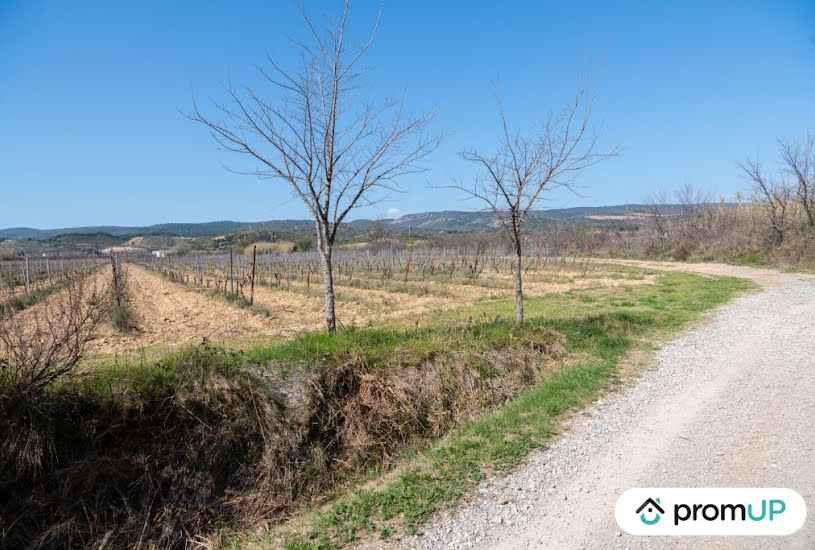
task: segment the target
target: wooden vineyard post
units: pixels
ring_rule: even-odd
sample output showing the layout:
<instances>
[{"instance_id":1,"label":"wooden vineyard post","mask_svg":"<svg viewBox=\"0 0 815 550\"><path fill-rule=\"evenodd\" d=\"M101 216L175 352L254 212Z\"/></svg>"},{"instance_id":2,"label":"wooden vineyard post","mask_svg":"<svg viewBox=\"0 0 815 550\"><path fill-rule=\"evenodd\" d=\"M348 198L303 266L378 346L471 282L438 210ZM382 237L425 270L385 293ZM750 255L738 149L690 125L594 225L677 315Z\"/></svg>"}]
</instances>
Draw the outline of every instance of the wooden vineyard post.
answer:
<instances>
[{"instance_id":1,"label":"wooden vineyard post","mask_svg":"<svg viewBox=\"0 0 815 550\"><path fill-rule=\"evenodd\" d=\"M23 259L25 260L24 269L25 288L26 296L30 296L30 290L29 267L29 261L27 256Z\"/></svg>"},{"instance_id":2,"label":"wooden vineyard post","mask_svg":"<svg viewBox=\"0 0 815 550\"><path fill-rule=\"evenodd\" d=\"M116 257L114 253L111 253L111 258L113 281L114 295L117 303L117 307L121 307L121 299L119 287L119 283Z\"/></svg>"},{"instance_id":3,"label":"wooden vineyard post","mask_svg":"<svg viewBox=\"0 0 815 550\"><path fill-rule=\"evenodd\" d=\"M412 256L412 249L408 243L408 257L406 262L406 266L404 280L404 284L407 284L411 264Z\"/></svg>"},{"instance_id":4,"label":"wooden vineyard post","mask_svg":"<svg viewBox=\"0 0 815 550\"><path fill-rule=\"evenodd\" d=\"M230 291L233 295L235 291L234 288L234 282L233 259L233 250L230 245L230 255L229 262L230 262L229 269Z\"/></svg>"},{"instance_id":5,"label":"wooden vineyard post","mask_svg":"<svg viewBox=\"0 0 815 550\"><path fill-rule=\"evenodd\" d=\"M253 248L253 254L251 274L250 289L250 306L253 305L254 293L255 275L256 259L257 247L256 244Z\"/></svg>"}]
</instances>

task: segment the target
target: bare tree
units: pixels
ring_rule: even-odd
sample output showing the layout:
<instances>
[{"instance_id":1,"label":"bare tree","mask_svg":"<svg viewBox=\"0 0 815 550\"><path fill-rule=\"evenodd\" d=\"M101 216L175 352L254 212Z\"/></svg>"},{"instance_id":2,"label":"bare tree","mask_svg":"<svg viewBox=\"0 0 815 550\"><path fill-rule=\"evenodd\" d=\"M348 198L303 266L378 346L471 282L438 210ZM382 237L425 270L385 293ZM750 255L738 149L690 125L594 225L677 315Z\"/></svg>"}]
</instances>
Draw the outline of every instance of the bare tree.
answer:
<instances>
[{"instance_id":1,"label":"bare tree","mask_svg":"<svg viewBox=\"0 0 815 550\"><path fill-rule=\"evenodd\" d=\"M795 179L797 200L806 215L807 222L810 228L815 227L815 133L810 132L802 142L791 140L785 140L779 141L781 152L782 160L786 166L786 171Z\"/></svg>"},{"instance_id":2,"label":"bare tree","mask_svg":"<svg viewBox=\"0 0 815 550\"><path fill-rule=\"evenodd\" d=\"M645 202L648 214L648 220L653 227L654 237L654 246L662 250L666 246L668 234L668 214L666 211L668 204L668 191L661 186L658 190L650 194L645 198Z\"/></svg>"},{"instance_id":3,"label":"bare tree","mask_svg":"<svg viewBox=\"0 0 815 550\"><path fill-rule=\"evenodd\" d=\"M213 102L215 116L204 115L196 102L190 118L205 125L222 148L249 157L257 167L247 173L265 180L277 180L289 186L306 206L315 223L317 246L322 262L325 302L325 324L328 331L336 331L333 280L332 253L338 228L352 210L381 198L377 193L395 189L399 177L423 170L419 163L438 145L438 138L428 138L424 132L432 119L430 115L412 117L405 115L402 100L387 100L378 105L366 101L361 92L365 74L359 63L373 44L378 31L380 11L367 42L356 48L347 46L346 27L350 3L346 0L336 25L320 30L308 16L303 16L309 35L309 43L297 43L301 60L296 70L284 69L272 56L267 56L267 67L258 67L264 90L247 85L236 88L229 82L227 103Z\"/></svg>"},{"instance_id":4,"label":"bare tree","mask_svg":"<svg viewBox=\"0 0 815 550\"><path fill-rule=\"evenodd\" d=\"M471 184L458 184L454 187L485 203L509 238L514 253L515 297L515 323L522 324L524 317L522 266L524 224L530 212L542 200L544 191L560 186L574 191L574 178L585 169L616 154L616 151L601 153L597 151L597 134L593 132L590 124L594 98L584 89L579 89L572 101L559 114L549 116L542 125L525 133L511 129L500 97L498 103L501 130L497 152L485 154L473 149L460 152L461 158L477 166L480 172Z\"/></svg>"},{"instance_id":5,"label":"bare tree","mask_svg":"<svg viewBox=\"0 0 815 550\"><path fill-rule=\"evenodd\" d=\"M789 186L784 180L778 181L766 175L759 161L747 160L739 166L746 178L752 183L754 199L761 207L765 213L767 221L773 234L773 240L777 243L781 243L784 239L787 227L787 220L789 212L789 205L791 194Z\"/></svg>"},{"instance_id":6,"label":"bare tree","mask_svg":"<svg viewBox=\"0 0 815 550\"><path fill-rule=\"evenodd\" d=\"M691 182L687 182L673 191L678 208L677 222L682 245L689 247L700 240L705 233L709 222L707 215L713 200L713 195L709 192L695 186Z\"/></svg>"},{"instance_id":7,"label":"bare tree","mask_svg":"<svg viewBox=\"0 0 815 550\"><path fill-rule=\"evenodd\" d=\"M82 359L86 345L96 327L110 311L111 295L109 288L101 288L83 274L71 274L63 291L24 312L15 312L13 308L0 306L0 410L7 406L10 398L21 400L29 398L57 379L71 373Z\"/></svg>"}]
</instances>

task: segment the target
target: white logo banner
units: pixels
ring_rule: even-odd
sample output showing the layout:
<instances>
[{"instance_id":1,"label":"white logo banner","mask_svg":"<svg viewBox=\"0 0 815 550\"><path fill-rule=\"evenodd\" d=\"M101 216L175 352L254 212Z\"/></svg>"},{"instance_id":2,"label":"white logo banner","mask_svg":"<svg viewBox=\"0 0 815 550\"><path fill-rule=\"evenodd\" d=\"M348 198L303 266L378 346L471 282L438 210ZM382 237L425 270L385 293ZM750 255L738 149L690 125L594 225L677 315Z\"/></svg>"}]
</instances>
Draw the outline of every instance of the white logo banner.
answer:
<instances>
[{"instance_id":1,"label":"white logo banner","mask_svg":"<svg viewBox=\"0 0 815 550\"><path fill-rule=\"evenodd\" d=\"M630 534L644 536L709 536L726 535L749 536L779 536L792 534L804 524L806 517L806 502L795 490L783 488L636 488L627 490L618 500L615 509L615 517L620 527Z\"/></svg>"}]
</instances>

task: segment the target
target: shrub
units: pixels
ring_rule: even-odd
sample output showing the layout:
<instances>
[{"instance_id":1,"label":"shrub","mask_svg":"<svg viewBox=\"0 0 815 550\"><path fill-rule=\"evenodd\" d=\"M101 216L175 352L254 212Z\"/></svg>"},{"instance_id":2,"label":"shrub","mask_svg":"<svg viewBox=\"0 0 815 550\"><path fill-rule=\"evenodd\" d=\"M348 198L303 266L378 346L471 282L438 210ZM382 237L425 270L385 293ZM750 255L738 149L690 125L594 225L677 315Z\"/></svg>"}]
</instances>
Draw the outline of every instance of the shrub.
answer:
<instances>
[{"instance_id":1,"label":"shrub","mask_svg":"<svg viewBox=\"0 0 815 550\"><path fill-rule=\"evenodd\" d=\"M294 246L294 250L298 252L305 252L311 250L313 246L313 242L311 238L307 236L301 236L295 241Z\"/></svg>"},{"instance_id":2,"label":"shrub","mask_svg":"<svg viewBox=\"0 0 815 550\"><path fill-rule=\"evenodd\" d=\"M127 272L123 270L118 274L118 283L115 287L113 296L111 302L110 324L116 331L122 334L126 334L138 329L138 324L136 314L132 306L128 289L128 281Z\"/></svg>"},{"instance_id":3,"label":"shrub","mask_svg":"<svg viewBox=\"0 0 815 550\"><path fill-rule=\"evenodd\" d=\"M0 423L5 427L0 435L0 468L21 474L26 473L33 475L39 471L53 446L54 431L49 428L50 408L46 405L49 388L56 382L71 378L84 354L85 347L94 329L107 313L109 305L109 292L98 289L83 276L75 276L69 280L63 292L22 314L8 311L0 321Z\"/></svg>"},{"instance_id":4,"label":"shrub","mask_svg":"<svg viewBox=\"0 0 815 550\"><path fill-rule=\"evenodd\" d=\"M110 308L109 292L105 289L99 289L84 276L75 275L67 283L63 292L22 314L10 309L0 318L0 388L3 392L0 398L7 398L11 395L31 396L41 391L54 381L69 374L74 370L84 354L85 347L94 329Z\"/></svg>"},{"instance_id":5,"label":"shrub","mask_svg":"<svg viewBox=\"0 0 815 550\"><path fill-rule=\"evenodd\" d=\"M121 304L121 305L114 307L110 317L111 326L118 332L124 334L128 333L136 329L138 325L137 324L135 314L130 304L130 300L124 299Z\"/></svg>"}]
</instances>

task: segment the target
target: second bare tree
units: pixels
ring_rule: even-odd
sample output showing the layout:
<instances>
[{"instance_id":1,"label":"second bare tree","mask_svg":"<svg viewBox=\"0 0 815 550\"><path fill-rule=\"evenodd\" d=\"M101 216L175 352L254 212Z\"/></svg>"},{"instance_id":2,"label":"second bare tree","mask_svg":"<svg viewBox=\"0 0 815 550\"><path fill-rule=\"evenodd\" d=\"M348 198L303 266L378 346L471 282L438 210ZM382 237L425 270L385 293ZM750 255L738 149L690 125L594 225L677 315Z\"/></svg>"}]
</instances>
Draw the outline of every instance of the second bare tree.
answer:
<instances>
[{"instance_id":1,"label":"second bare tree","mask_svg":"<svg viewBox=\"0 0 815 550\"><path fill-rule=\"evenodd\" d=\"M459 156L478 167L478 175L470 184L457 184L453 186L486 204L509 239L514 255L515 324L522 324L524 319L523 272L523 244L525 223L536 205L542 200L544 192L560 186L573 190L575 177L585 169L616 154L616 150L599 153L597 145L598 136L591 128L593 98L586 90L580 89L572 100L559 114L550 116L540 125L524 133L511 129L502 101L497 99L501 127L498 147L493 153L485 154L474 149L464 150Z\"/></svg>"}]
</instances>

